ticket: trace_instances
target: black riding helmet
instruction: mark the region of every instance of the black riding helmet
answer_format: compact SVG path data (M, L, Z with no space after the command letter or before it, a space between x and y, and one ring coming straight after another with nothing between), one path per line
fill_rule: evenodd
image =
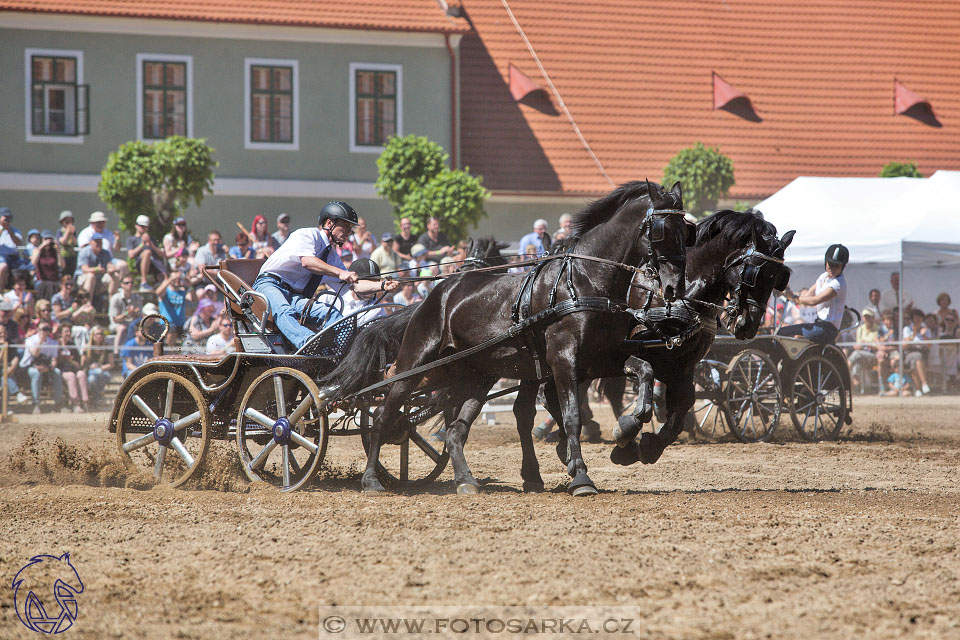
M380 275L380 269L377 263L368 258L362 258L353 261L348 269L358 274L361 278Z
M358 215L352 206L345 202L339 201L334 201L327 204L322 208L318 221L318 225L322 226L326 219L339 220L343 220L353 225L358 225Z
M845 267L849 260L849 250L841 244L831 244L828 248L825 254L825 262L833 264L838 264Z

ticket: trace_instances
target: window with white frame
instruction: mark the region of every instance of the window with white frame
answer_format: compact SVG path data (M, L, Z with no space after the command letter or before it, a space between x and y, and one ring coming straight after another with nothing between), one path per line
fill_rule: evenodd
M162 139L173 135L192 136L192 57L145 54L138 54L137 59L138 97L138 137L145 140Z
M298 150L298 62L294 60L247 58L245 62L245 147L250 149Z
M81 51L26 49L27 106L28 112L27 141L82 142L81 136L89 132L89 87L83 83L83 55Z
M380 152L389 137L402 134L402 65L394 65L359 63L352 63L350 67L351 133L351 151L360 152Z

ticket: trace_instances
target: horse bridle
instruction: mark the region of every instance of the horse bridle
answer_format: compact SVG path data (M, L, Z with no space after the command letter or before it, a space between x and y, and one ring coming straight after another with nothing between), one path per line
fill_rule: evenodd
M742 265L735 290L730 302L725 308L729 319L734 319L740 315L740 303L742 299L745 304L754 308L766 310L766 300L760 301L752 296L761 273L766 266L775 270L771 277L775 277L773 289L783 291L787 286L791 272L789 268L784 265L784 259L766 254L758 250L754 246L725 264L721 274L725 277L728 270L738 265ZM743 288L747 288L747 294L743 295Z
M647 210L644 220L638 229L635 246L646 231L649 242L646 259L643 266L644 276L649 279L656 282L657 291L662 291L662 283L659 276L660 262L685 265L686 257L685 253L670 255L663 255L658 250L658 246L664 242L666 221L670 215L683 215L687 236L684 241L684 247L694 246L696 239L696 226L685 219L686 212L678 209L656 209L652 207ZM649 296L647 302L649 306L650 300ZM655 293L651 291L647 288L648 292Z

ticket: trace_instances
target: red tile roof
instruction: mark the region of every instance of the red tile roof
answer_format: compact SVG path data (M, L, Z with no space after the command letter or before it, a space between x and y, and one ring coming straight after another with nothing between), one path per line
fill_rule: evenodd
M460 33L468 31L469 27L464 20L446 16L437 0L1 0L0 10L121 17L154 18L298 26Z
M699 141L718 147L734 161L737 182L732 197L759 197L774 192L798 175L875 176L888 160L917 161L925 175L939 169L960 169L960 3L919 0L810 0L802 2L759 0L507 0L585 137L615 183L640 178L661 179L668 160L681 149ZM519 105L512 100L507 85L510 63L543 87L548 86L500 0L462 0L476 33L466 36L462 45L462 162L483 176L492 190L602 192L609 188L553 99L536 92ZM712 71L748 96L761 121L750 121L723 110L713 110ZM943 127L935 127L893 112L895 78L928 101Z

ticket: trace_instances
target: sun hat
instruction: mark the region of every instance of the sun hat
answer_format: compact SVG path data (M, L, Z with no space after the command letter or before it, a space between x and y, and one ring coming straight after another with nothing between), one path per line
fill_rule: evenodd
M90 223L99 222L106 222L107 218L104 212L100 211L95 211L90 214L89 221Z
M59 217L59 222L61 222L66 219L68 218L73 219L74 217L73 212L69 210L64 210L60 212Z
M875 312L870 308L864 308L861 313L861 316L868 316L875 317Z
M156 305L151 302L149 302L143 305L141 312L143 316L158 315L159 311Z
M423 244L417 243L411 249L411 254L414 258L418 258L428 252L427 248Z
M136 219L135 224L140 226L149 227L150 223L149 217L145 215L139 215Z

